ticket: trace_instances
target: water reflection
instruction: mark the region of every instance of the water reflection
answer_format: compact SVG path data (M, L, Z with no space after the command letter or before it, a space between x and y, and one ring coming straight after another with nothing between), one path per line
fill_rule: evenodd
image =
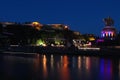
M61 63L60 76L60 80L69 80L70 76L69 75L69 70L68 66L69 62L68 60L68 56L64 56L62 57L61 58Z
M52 54L50 59L51 67L53 70L54 68L54 56Z
M46 79L47 75L47 60L46 55L43 55L42 60L43 58L42 62L43 60L43 75Z
M19 79L19 78L26 79L30 78L34 80L38 79L45 80L91 80L119 80L120 78L120 59L110 59L95 57L81 56L77 56L59 55L48 55L36 54L35 56L31 57L26 57L8 56L0 56L0 61L1 59L0 65L2 65L1 68L2 73L5 77L3 79L11 78L15 77Z
M100 62L100 77L104 78L104 80L112 80L112 68L113 70L112 65L112 61L103 59L101 59Z
M90 66L91 62L90 61L90 57L86 57L85 62L86 64L85 65L87 70L89 71L90 70Z
M81 69L81 64L82 66L81 62L81 58L82 57L78 56L78 69Z
M39 69L40 63L40 57L39 59L40 55L38 54L36 54L36 58L33 60L34 64L34 69L36 73Z

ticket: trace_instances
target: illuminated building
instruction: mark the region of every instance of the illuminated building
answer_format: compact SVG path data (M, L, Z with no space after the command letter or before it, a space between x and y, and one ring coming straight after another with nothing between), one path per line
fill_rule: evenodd
M108 38L112 38L116 36L116 29L113 27L107 26L104 28L103 29L101 33L101 35L104 39L104 37Z
M68 30L70 28L66 25L62 24L47 24L50 26L54 29L64 30Z
M32 22L32 26L36 28L34 29L40 30L43 25L38 22Z
M81 36L79 32L75 32L71 30L70 30L68 25L60 24L42 24L38 22L34 21L36 22L32 22L18 23L14 23L6 22L2 23L1 22L2 26L0 30L2 30L0 31L5 30L3 31L11 36L8 36L8 40L7 40L10 45L25 45L40 46L48 46L63 47L67 46L68 44L72 44L72 40L75 39L80 38Z
M36 21L37 22L27 22L24 24L22 25L30 26L34 27L36 30L40 30L41 29L43 25Z
M117 32L114 26L112 25L114 25L114 21L109 17L104 19L105 25L106 26L102 29L101 33L101 37L107 39L114 39L116 37L117 33Z

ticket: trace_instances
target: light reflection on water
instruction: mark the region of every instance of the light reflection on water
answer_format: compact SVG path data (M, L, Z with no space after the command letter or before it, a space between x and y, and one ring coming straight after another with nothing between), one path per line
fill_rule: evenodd
M10 79L15 79L19 80L23 79L38 80L119 80L120 78L120 59L116 59L102 58L97 57L81 56L56 55L47 55L37 54L32 57L26 57L14 56L10 56L0 55L0 72L2 75L1 79L5 79L6 80L12 78Z
M119 62L119 80L120 78L120 60Z

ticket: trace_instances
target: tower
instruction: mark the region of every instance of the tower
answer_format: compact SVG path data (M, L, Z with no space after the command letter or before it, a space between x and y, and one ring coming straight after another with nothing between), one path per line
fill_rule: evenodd
M110 17L106 18L104 18L103 21L105 22L105 26L102 30L101 33L101 37L105 39L111 39L111 40L115 38L117 33L117 32L114 26L114 22L112 18Z

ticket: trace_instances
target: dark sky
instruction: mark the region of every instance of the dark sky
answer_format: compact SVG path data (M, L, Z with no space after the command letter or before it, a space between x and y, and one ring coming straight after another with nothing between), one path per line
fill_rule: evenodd
M0 21L4 21L19 22L36 21L38 21L43 24L51 24L58 23L65 24L69 25L72 30L81 32L82 34L87 33L93 33L97 35L99 35L101 30L104 26L103 18L105 18L109 16L115 21L115 25L114 26L119 30L120 30L120 26L119 28L120 22L120 0L0 0Z

